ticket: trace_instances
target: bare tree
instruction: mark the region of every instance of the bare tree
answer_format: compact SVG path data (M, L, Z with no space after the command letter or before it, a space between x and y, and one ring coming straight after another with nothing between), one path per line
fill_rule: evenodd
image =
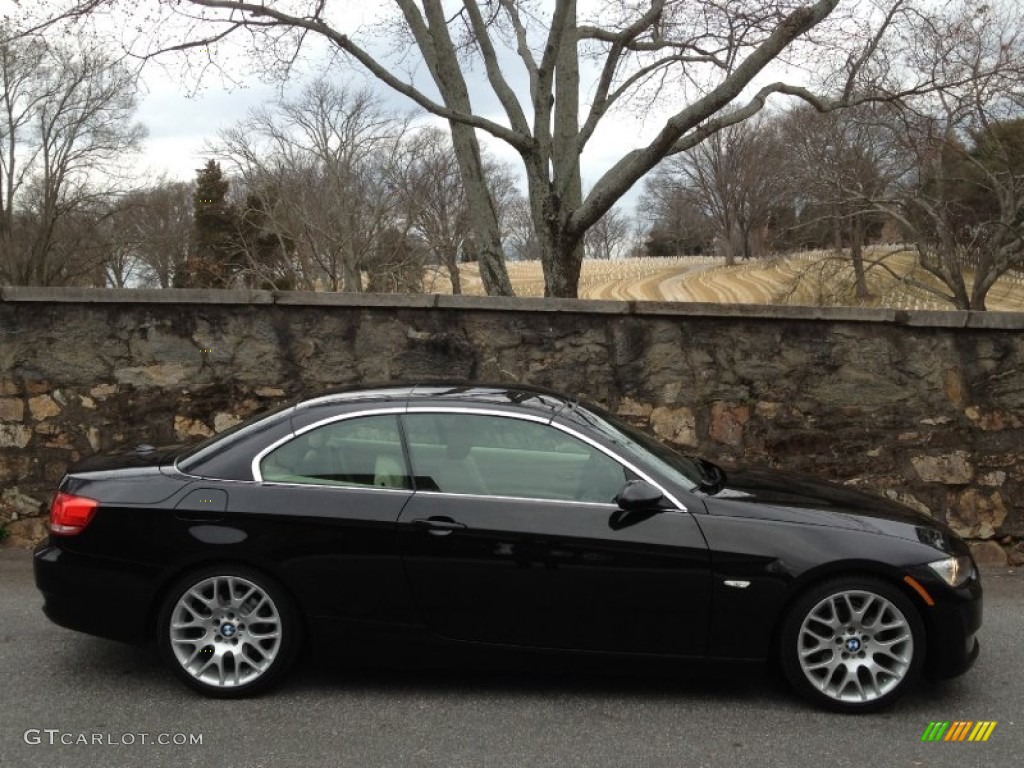
M606 0L578 9L576 0L554 0L541 4L510 0L394 0L393 37L380 44L388 20L351 29L350 5L308 0L280 3L227 0L57 0L42 5L28 24L79 21L98 11L146 15L148 30L160 30L159 42L145 34L129 46L145 57L169 50L202 50L228 38L251 39L254 56L266 66L288 70L309 35L328 39L338 54L427 111L449 121L487 292L512 293L503 261L498 214L487 186L477 131L505 142L519 154L525 171L531 215L544 268L547 295L576 296L585 234L632 186L666 157L695 147L724 128L755 115L773 93L802 98L824 112L861 100L931 92L943 84L935 77L904 78L906 61L916 55L900 36L901 24L932 7L927 2L915 9L913 0L878 0L838 13L839 0L751 0L735 4L710 0ZM652 138L627 149L583 197L579 162L603 120L623 105L642 110L655 102L666 115ZM762 81L766 66L784 56L791 63L810 63L817 76L815 85ZM501 118L474 106L466 73L482 70L491 95L502 108ZM422 87L421 66L429 76L433 88Z
M997 279L1011 268L1024 266L1024 40L1019 12L990 6L964 7L960 15L941 25L932 20L917 27L914 42L919 55L917 66L948 82L960 83L928 99L917 100L911 109L889 109L882 122L891 155L888 185L863 185L856 174L844 174L842 193L855 205L868 206L898 222L907 241L914 243L918 266L934 280L898 274L881 259L877 264L920 291L944 299L960 309L985 309L986 296Z
M192 233L193 184L163 179L146 189L130 195L122 201L119 225L134 240L140 267L138 274L141 283L169 289L178 281L188 257Z
M67 47L36 38L11 38L6 29L0 29L0 84L4 88L0 118L0 281L25 285L52 285L78 282L97 271L97 264L91 261L98 249L80 247L89 242L88 225L107 212L124 185L123 160L138 148L145 131L131 120L135 107L135 75L93 46Z
M585 237L586 257L593 259L608 260L621 257L628 245L633 232L630 218L617 207L613 207L607 212L587 231Z
M447 271L454 294L462 294L458 263L466 242L470 237L467 206L456 156L449 137L443 130L429 127L418 132L404 144L401 159L394 169L394 187L403 197L410 218L422 241L432 253L435 261L443 265Z
M528 200L524 195L520 194L513 198L507 208L505 231L505 242L509 252L517 261L539 261L541 257L541 247L534 226Z
M368 281L367 289L371 292L384 293L418 293L423 291L423 269L426 256L426 250L420 241L412 235L407 224L403 228L393 227L383 232L366 258Z
M725 128L690 150L668 160L655 173L658 183L669 188L675 188L703 210L708 219L714 223L719 244L728 264L733 264L738 250L745 259L752 256L754 233L767 225L778 206L782 191L787 182L775 130L769 119L761 115Z
M691 190L683 186L671 174L656 171L645 179L640 203L637 208L640 220L640 230L643 235L642 248L636 252L654 256L668 256L702 254L710 252L713 246L715 227L705 210Z
M363 291L362 272L371 253L380 261L380 237L397 227L403 229L401 203L390 178L409 121L384 110L376 96L367 91L352 92L321 79L310 84L294 99L286 99L269 108L257 109L235 126L221 132L209 152L226 158L247 197L257 201L263 226L277 235L282 247L293 254L298 286L313 288L322 278L331 290Z
M402 196L414 232L433 255L433 260L445 266L455 294L461 293L459 261L478 261L479 255L470 224L469 204L459 168L458 160L449 133L435 127L426 127L412 134L403 141L400 157L393 170L393 189ZM513 171L484 151L482 157L486 185L493 199L503 241L505 238L510 200L518 193Z
M103 250L104 256L99 262L94 280L97 285L124 288L141 283L144 265L140 257L141 245L136 232L129 224L131 213L129 208L115 202L112 209L99 219L97 225L92 227L93 237L93 245Z
M899 275L882 259L877 264L916 289L949 302L959 309L985 310L987 295L997 280L1010 269L1024 268L1024 119L1005 122L989 121L972 127L970 138L964 143L929 121L927 126L919 126L905 148L912 154L913 167L901 184L869 200L878 210L898 221L905 241L912 243L918 266L936 281L925 280L913 275Z
M893 109L865 105L851 109L821 115L806 107L797 108L779 120L779 126L787 152L787 163L795 180L794 193L798 207L804 211L816 211L818 218L826 220L832 233L833 246L838 254L848 243L854 272L855 296L860 299L869 298L864 257L864 248L873 227L880 227L881 219L876 207L869 201L887 192L905 169L895 156L889 125L896 114ZM804 227L817 223L812 216L804 215Z

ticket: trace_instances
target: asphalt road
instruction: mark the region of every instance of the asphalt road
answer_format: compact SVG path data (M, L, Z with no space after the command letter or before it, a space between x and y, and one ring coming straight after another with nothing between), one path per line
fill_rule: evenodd
M282 688L255 700L229 702L204 699L183 687L162 668L154 652L95 639L53 626L42 615L27 551L0 551L0 767L5 768L60 766L129 766L306 767L613 766L617 768L660 766L900 767L905 766L1009 767L1024 765L1024 572L1002 570L985 573L986 609L982 654L974 670L957 680L923 685L887 713L854 717L818 712L797 699L771 675L713 680L619 676L477 674L454 672L322 671L310 661L299 667ZM994 720L999 722L987 743L921 743L921 735L931 720ZM202 744L173 744L200 735Z

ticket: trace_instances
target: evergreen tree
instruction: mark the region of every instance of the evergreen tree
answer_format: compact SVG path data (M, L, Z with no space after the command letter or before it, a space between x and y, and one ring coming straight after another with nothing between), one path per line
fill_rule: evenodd
M243 266L238 240L239 234L238 213L226 198L230 182L224 177L219 163L210 159L203 169L198 169L194 202L193 251L185 283L190 287L226 288L231 286L234 276Z

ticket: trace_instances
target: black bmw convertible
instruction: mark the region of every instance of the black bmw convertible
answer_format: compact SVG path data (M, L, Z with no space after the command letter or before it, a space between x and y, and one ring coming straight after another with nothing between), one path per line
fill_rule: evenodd
M922 674L945 678L965 672L978 655L982 607L980 578L965 544L941 522L886 500L829 483L772 472L725 472L711 462L682 455L592 405L535 388L434 383L347 390L283 406L193 446L159 449L144 445L86 459L64 476L52 504L49 539L33 555L46 615L58 625L134 643L155 639L166 662L185 683L211 696L254 694L280 679L307 640L352 647L386 642L461 654L557 653L613 659L776 661L796 689L823 707L850 712L874 710L895 700Z

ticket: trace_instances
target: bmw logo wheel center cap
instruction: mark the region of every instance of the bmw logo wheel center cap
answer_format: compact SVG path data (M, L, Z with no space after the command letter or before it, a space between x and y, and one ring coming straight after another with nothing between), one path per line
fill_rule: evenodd
M857 653L861 648L861 643L859 639L855 637L850 637L852 638L847 639L845 644L846 648L849 653Z
M221 635L226 638L232 638L236 632L236 628L233 624L229 623L225 623L221 626L220 631Z

